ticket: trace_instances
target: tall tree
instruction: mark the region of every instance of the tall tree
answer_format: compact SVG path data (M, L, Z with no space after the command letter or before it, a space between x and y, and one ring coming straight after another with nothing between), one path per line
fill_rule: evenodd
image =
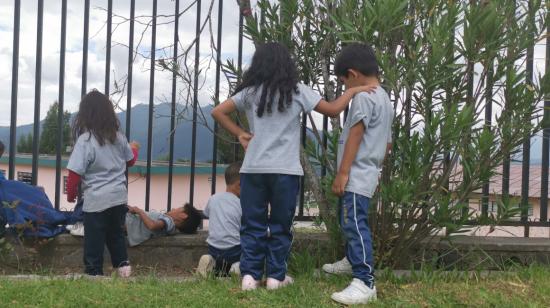
M33 138L31 133L30 133L26 135L21 135L17 144L17 152L20 153L31 153L32 151L32 140Z
M50 107L47 114L43 124L40 142L40 153L45 154L56 154L56 146L58 130L58 124L57 120L58 116L58 103L56 100ZM69 121L70 121L70 113L65 110L63 118L63 142L61 148L64 155L66 152L66 146L70 144L71 133Z

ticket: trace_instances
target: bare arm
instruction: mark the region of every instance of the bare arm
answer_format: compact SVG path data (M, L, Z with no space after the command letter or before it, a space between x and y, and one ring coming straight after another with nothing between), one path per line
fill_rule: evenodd
M237 110L235 103L232 99L228 99L219 105L214 108L211 113L212 117L225 129L238 138L245 151L252 136L252 135L244 130L240 127L233 121L229 115Z
M322 99L314 109L316 111L322 114L326 115L330 117L335 117L339 115L348 105L351 100L357 93L364 92L372 92L377 86L370 85L364 86L351 88L347 90L339 97L330 103Z
M341 162L340 167L338 171L335 179L332 186L332 190L336 195L341 196L344 194L345 188L349 179L349 174L353 161L354 161L360 146L365 129L363 122L361 121L354 125L350 130L348 138L346 141Z
M146 213L146 212L141 209L132 206L128 206L130 214L131 213L137 214L144 223L145 227L151 231L159 231L165 228L165 222L161 220L154 220L149 217Z

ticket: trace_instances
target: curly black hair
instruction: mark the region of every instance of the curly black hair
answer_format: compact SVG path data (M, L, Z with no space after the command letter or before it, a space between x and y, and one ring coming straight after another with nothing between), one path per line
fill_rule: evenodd
M298 93L297 85L299 80L295 63L288 49L280 43L273 42L258 45L254 54L249 68L245 71L241 83L236 87L233 96L248 87L254 87L256 91L260 87L262 87L261 98L257 110L258 117L262 117L265 112L272 113L272 106L276 96L278 93L277 111L282 112L291 105L292 101L293 93Z
M199 211L190 204L186 203L184 206L184 211L188 216L183 223L178 229L181 233L189 234L193 234L196 233L199 226L202 220L202 217Z

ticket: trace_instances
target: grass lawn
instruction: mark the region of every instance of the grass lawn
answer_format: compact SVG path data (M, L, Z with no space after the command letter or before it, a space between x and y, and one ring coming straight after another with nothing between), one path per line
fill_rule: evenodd
M0 278L0 307L34 306L47 307L56 306L87 307L91 306L156 307L338 307L330 298L330 294L346 286L351 278L322 275L318 276L311 272L296 274L296 285L275 291L260 290L249 292L241 292L238 278L234 278L222 280L202 279L179 282L160 279L152 277L140 277L133 281L118 279L92 280L88 279L23 281L8 280ZM485 278L475 275L468 277L463 273L445 275L435 272L422 272L407 278L399 278L383 272L377 283L379 300L371 307L450 307L454 306L533 307L548 307L550 302L550 267L533 267L492 275Z

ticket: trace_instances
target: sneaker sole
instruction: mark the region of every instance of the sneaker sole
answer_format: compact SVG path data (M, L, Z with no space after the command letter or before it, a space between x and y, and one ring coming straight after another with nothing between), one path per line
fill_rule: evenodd
M330 274L341 275L352 274L352 270L340 270L336 271L327 269L323 267L322 270L326 273Z
M341 304L348 305L368 304L369 303L377 300L377 297L375 296L364 301L348 301L345 299L340 297L335 293L334 292L331 296L331 298L332 300Z
M214 267L214 260L211 258L209 258L201 257L199 264L196 271L199 275L203 277L207 277Z

